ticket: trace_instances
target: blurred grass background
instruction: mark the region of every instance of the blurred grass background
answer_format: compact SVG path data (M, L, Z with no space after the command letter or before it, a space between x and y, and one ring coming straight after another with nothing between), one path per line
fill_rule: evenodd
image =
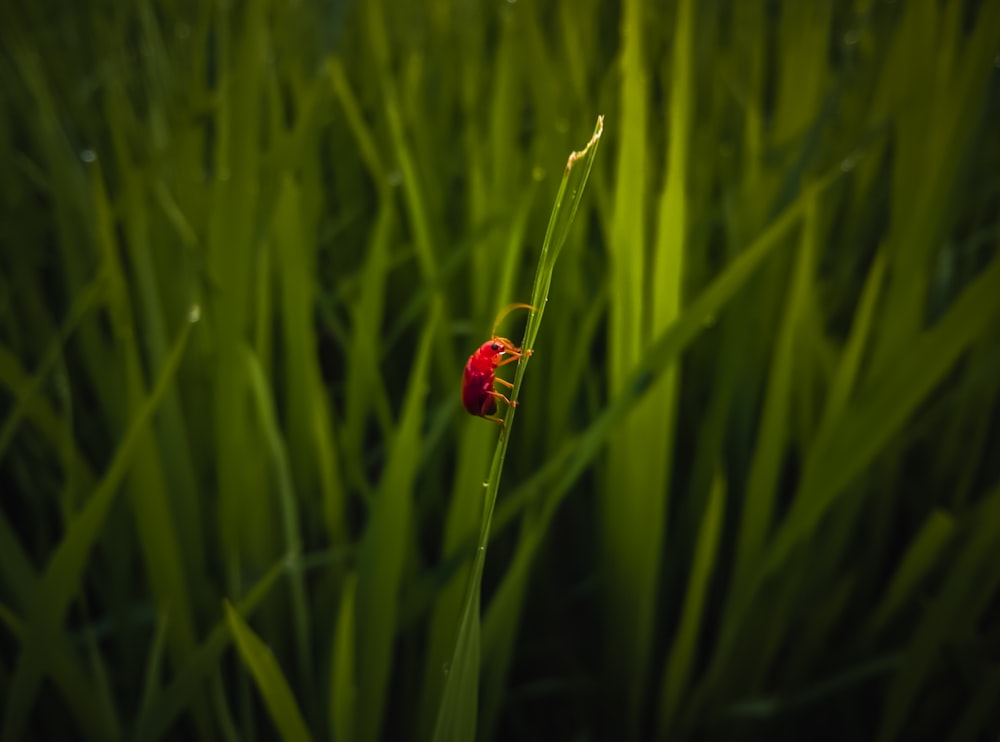
M426 739L441 713L467 715L483 739L997 739L1000 712L1000 2L923 1L510 2L45 2L0 8L0 695L3 739ZM605 134L576 223L556 270L509 446L483 584L477 710L441 706L476 543L497 427L466 415L458 402L462 366L504 304L525 300L566 156L586 142L598 113L605 114Z

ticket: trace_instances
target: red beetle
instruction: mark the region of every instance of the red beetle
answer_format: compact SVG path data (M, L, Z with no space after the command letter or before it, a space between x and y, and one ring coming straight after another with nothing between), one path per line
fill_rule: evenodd
M513 384L505 380L496 377L495 372L498 367L514 362L525 356L531 356L532 350L523 351L509 340L496 335L496 327L509 312L519 308L534 309L530 304L512 304L502 311L495 322L491 340L481 345L477 351L471 355L464 370L462 386L462 399L465 409L471 414L504 425L503 419L493 415L497 410L497 399L501 400L514 407L517 403L494 389L494 383L499 383L513 390Z

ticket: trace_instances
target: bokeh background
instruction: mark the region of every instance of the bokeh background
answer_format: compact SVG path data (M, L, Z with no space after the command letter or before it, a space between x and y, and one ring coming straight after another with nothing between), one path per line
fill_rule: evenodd
M0 739L429 740L440 719L473 718L481 740L997 739L1000 718L1000 2L963 0L513 1L45 0L0 9ZM560 256L511 433L483 581L477 704L442 705L499 427L467 415L458 401L462 367L505 304L529 299L541 242L568 154L587 143L599 113L606 128L574 227ZM513 314L501 329L516 341L525 318Z

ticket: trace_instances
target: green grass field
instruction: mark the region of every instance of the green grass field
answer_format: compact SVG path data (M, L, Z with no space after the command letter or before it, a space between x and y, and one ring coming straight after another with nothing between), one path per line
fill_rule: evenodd
M813 740L977 742L1000 734L1000 1L764 0L406 2L398 1L41 1L0 10L0 740ZM537 307L508 317L498 331L535 353L501 372L519 403L504 428L466 414L459 400L464 362L489 336L497 311L516 301Z

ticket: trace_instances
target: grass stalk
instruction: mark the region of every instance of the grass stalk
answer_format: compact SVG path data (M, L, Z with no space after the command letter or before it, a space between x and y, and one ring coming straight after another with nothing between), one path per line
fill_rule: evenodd
M434 733L435 742L471 740L476 738L480 664L480 606L483 571L493 515L516 408L511 404L507 409L485 487L483 513L477 549L474 557L454 650L449 666ZM532 294L532 307L522 342L526 350L532 349L547 302L556 261L567 239L588 179L603 131L603 117L599 116L592 138L581 151L570 153L553 208L539 258ZM517 363L511 400L516 401L529 356L525 356Z

